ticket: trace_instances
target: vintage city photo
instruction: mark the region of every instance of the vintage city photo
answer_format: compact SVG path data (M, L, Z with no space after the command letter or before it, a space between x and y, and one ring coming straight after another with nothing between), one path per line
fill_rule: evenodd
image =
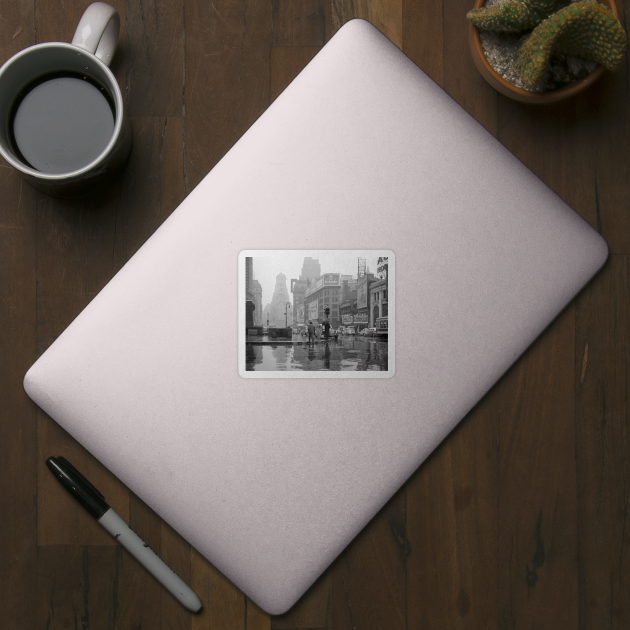
M241 376L253 378L267 377L388 378L394 375L394 295L395 261L393 252L388 250L246 250L239 253L239 372Z

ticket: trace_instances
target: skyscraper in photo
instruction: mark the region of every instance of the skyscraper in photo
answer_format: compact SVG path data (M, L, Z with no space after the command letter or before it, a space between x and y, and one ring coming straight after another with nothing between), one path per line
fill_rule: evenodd
M299 279L301 281L305 281L317 279L321 276L321 267L318 259L314 259L310 257L305 257Z
M270 323L274 324L279 327L283 327L287 324L292 324L292 317L291 308L287 309L287 303L292 303L288 292L286 281L286 277L283 273L279 273L276 277L276 283L272 299L270 311Z
M307 316L304 311L304 295L309 283L321 277L321 266L318 259L314 259L310 257L305 257L299 279L291 279L291 292L293 295L293 308L294 322L299 325L307 323Z

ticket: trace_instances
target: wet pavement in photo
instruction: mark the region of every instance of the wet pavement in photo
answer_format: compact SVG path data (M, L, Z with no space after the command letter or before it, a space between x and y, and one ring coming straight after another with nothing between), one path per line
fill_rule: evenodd
M340 337L335 342L334 337L327 341L321 340L309 345L305 339L295 336L292 341L247 342L246 347L246 371L365 371L369 370L388 371L388 342L369 338Z

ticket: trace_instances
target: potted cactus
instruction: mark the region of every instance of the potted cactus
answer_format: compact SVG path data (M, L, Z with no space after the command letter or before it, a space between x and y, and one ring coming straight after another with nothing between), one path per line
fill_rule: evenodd
M604 71L618 69L624 57L627 43L626 35L617 17L617 10L613 0L604 0L606 5L590 0L581 0L569 4L564 0L487 0L477 0L475 8L468 13L470 46L474 61L482 76L498 91L517 100L542 103L559 100L582 90L599 78ZM498 63L492 53L492 45L502 50L512 50L511 55L504 55Z

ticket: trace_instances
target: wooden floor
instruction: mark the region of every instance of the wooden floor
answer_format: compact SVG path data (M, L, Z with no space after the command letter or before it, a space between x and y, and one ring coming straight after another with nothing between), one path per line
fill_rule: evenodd
M537 108L512 102L494 92L479 76L468 53L465 14L472 0L129 0L114 1L122 19L121 47L112 67L126 97L134 132L133 153L124 175L103 194L70 202L39 195L4 162L0 163L0 625L9 630L126 629L256 630L299 628L413 630L440 628L630 629L630 299L630 72L626 61L617 75L608 75L588 93L567 103ZM270 618L223 577L27 398L21 380L29 367L188 194L345 21L358 15L371 21L608 240L611 256L602 271L446 440L289 613ZM63 502L43 462L51 454L64 454L88 475L123 517L198 593L205 606L199 615L188 614L69 498ZM0 0L0 63L29 44L69 40L87 3L74 0ZM619 4L622 22L630 10L630 0Z

